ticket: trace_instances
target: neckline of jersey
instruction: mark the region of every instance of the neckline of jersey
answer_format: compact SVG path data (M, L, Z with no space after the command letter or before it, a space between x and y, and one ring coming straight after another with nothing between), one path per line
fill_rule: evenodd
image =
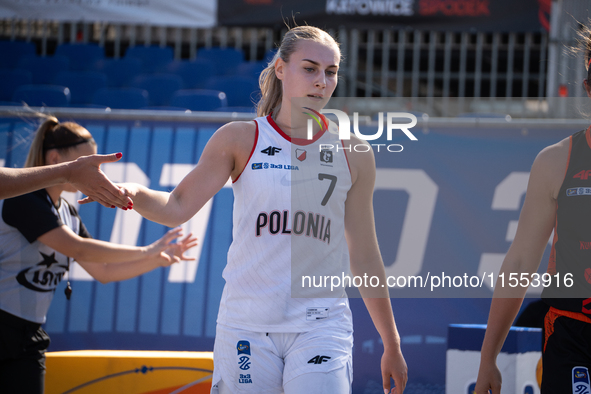
M591 126L589 126L586 131L585 134L586 139L587 143L590 149L591 147Z
M296 145L303 146L309 145L319 140L326 131L327 128L323 127L319 132L314 135L313 139L309 140L310 139L292 138L284 132L281 129L273 120L271 114L267 115L267 120L272 127L285 139L291 143ZM323 124L327 124L326 118L322 115L324 119Z

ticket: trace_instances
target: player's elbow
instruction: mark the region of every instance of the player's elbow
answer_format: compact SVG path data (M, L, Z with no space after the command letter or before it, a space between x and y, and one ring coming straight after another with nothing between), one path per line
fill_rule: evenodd
M102 269L96 270L94 270L91 274L92 277L100 283L103 284L107 284L114 281L107 273L106 267L103 266Z
M108 278L109 277L105 277L98 275L93 275L94 279L98 281L99 283L103 284L107 284L113 281Z
M190 218L185 219L179 218L168 218L165 222L164 220L162 224L168 227L173 228L180 226L189 220Z
M88 250L81 244L76 243L72 245L71 245L70 249L67 254L69 257L77 261L88 261L90 260L90 256Z
M77 261L99 261L92 239L77 237L77 239L69 245L69 249L67 255Z

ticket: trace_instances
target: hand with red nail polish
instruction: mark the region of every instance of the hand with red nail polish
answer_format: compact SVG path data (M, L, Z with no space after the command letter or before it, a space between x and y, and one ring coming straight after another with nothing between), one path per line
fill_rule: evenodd
M83 204L95 201L106 207L126 207L133 203L130 198L121 189L110 181L102 171L100 167L101 163L115 162L122 158L122 152L106 155L94 155L81 157L74 161L69 163L72 169L68 178L69 182L77 189L89 197L77 201L81 204Z

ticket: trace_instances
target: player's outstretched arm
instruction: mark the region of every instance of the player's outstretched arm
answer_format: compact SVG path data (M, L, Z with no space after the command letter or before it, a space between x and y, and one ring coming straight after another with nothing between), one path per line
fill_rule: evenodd
M75 233L66 225L62 225L47 232L37 238L41 243L62 254L71 257L77 261L103 263L119 263L131 261L150 259L160 259L169 260L169 256L165 252L169 247L170 242L178 237L180 230L169 232L161 239L149 245L140 247L136 246L123 245L107 242L100 240L82 237Z
M385 270L377 242L372 201L375 181L375 162L371 148L369 152L353 152L348 154L353 185L347 196L345 211L345 226L347 242L349 246L351 269L352 275L364 275L380 277L380 283L386 284ZM387 287L378 286L359 289L373 322L381 337L384 345L384 353L381 360L381 364L384 392L390 393L391 387L391 377L395 383L395 388L393 392L399 394L403 393L408 377L407 366L400 348L400 340L393 314ZM353 143L364 143L358 139L352 139Z
M524 204L520 216L515 238L504 260L500 271L507 277L512 273L535 273L539 265L549 237L555 222L555 212L556 200L565 174L568 151L568 139L545 149L537 157L532 167ZM475 392L479 394L487 394L489 389L494 394L500 394L502 380L496 361L511 326L520 308L527 289L520 287L502 287L498 280L494 293L488 320L487 328L481 351L481 359Z
M196 166L179 184L171 193L152 190L137 184L128 184L122 185L134 202L134 209L147 219L162 224L172 227L180 225L194 216L223 186L229 178L236 179L246 164L254 143L255 127L253 122L232 122L218 129L208 142Z
M15 169L11 168L0 168L0 199L4 199L17 196L48 187L63 183L71 183L79 190L107 207L115 206L120 207L127 207L131 201L128 197L123 195L120 191L104 174L100 169L100 164L108 162L115 162L121 158L121 153L105 155L94 155L79 158L75 161L53 165L37 167Z
M166 249L158 255L145 259L113 264L105 264L84 262L80 261L81 266L92 276L97 280L103 284L115 281L119 281L129 279L143 274L159 267L166 267L177 262L195 260L184 253L197 245L197 239L190 234L181 240L176 242L172 242L182 236L180 227L168 231L161 239L155 242L166 245Z

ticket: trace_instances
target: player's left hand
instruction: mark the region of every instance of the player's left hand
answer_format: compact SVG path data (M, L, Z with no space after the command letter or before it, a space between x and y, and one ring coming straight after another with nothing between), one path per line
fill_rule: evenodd
M392 393L401 394L404 392L408 377L408 368L399 346L394 349L385 349L381 361L381 367L384 392L386 394ZM391 377L395 383L395 387L391 389Z

